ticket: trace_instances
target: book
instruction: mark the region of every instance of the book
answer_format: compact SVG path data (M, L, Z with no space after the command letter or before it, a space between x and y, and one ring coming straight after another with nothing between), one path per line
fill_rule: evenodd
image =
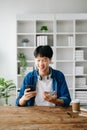
M82 60L84 60L84 51L82 50L76 50L75 53L75 58L77 61Z
M47 45L48 43L48 37L46 36L37 36L37 46L42 45Z
M79 115L82 116L83 116L87 117L87 105L82 106L80 107L80 111Z
M68 45L70 46L74 46L74 37L72 36L68 36Z
M86 85L86 78L84 77L80 77L76 78L76 85L78 86L82 86Z
M80 110L83 111L87 112L87 105L84 105L80 107Z
M79 116L82 116L87 117L87 114L83 114L79 113Z

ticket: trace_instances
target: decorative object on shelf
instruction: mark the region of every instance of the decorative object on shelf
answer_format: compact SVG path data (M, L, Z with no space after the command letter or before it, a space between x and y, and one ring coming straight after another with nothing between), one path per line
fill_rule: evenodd
M84 60L84 50L80 50L82 49L78 50L75 50L75 57L76 61Z
M23 46L28 46L28 42L30 41L26 38L22 40Z
M69 35L71 36L68 36L68 46L74 46L74 39L73 35Z
M37 36L37 46L42 45L47 45L48 43L48 36L44 35L46 36L41 35L43 36Z
M47 31L48 29L48 27L46 26L41 26L40 30L43 31Z
M76 66L75 69L75 74L78 75L83 75L84 73L84 67L82 66Z
M16 86L14 82L12 81L14 80L5 80L5 78L0 78L0 98L4 98L5 100L5 104L8 105L8 98L13 94L11 93L9 92L13 90L16 89Z
M23 77L24 77L27 65L26 56L23 52L19 52L18 55L19 65L21 69L21 71L20 72Z

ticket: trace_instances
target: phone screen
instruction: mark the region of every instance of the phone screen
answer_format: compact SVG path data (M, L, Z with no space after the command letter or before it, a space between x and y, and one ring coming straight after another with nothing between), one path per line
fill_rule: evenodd
M35 91L35 87L32 85L27 85L26 89L29 88L31 89L26 92Z

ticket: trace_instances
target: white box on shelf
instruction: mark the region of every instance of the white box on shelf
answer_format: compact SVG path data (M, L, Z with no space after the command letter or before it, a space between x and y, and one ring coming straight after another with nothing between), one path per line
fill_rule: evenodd
M82 66L76 66L75 70L75 74L78 75L84 74L84 67Z

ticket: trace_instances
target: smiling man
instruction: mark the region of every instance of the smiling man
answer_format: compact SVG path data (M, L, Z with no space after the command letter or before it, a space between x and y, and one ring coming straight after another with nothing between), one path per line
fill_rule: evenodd
M69 106L71 100L68 88L64 75L61 71L53 69L54 68L50 67L51 59L52 61L53 52L52 48L48 45L43 45L45 46L38 46L35 50L34 52L35 60L36 69L31 72L28 73L25 77L22 84L18 98L16 100L16 105L19 106L34 106L32 105L41 106ZM28 87L33 85L34 89L32 92L32 88Z

